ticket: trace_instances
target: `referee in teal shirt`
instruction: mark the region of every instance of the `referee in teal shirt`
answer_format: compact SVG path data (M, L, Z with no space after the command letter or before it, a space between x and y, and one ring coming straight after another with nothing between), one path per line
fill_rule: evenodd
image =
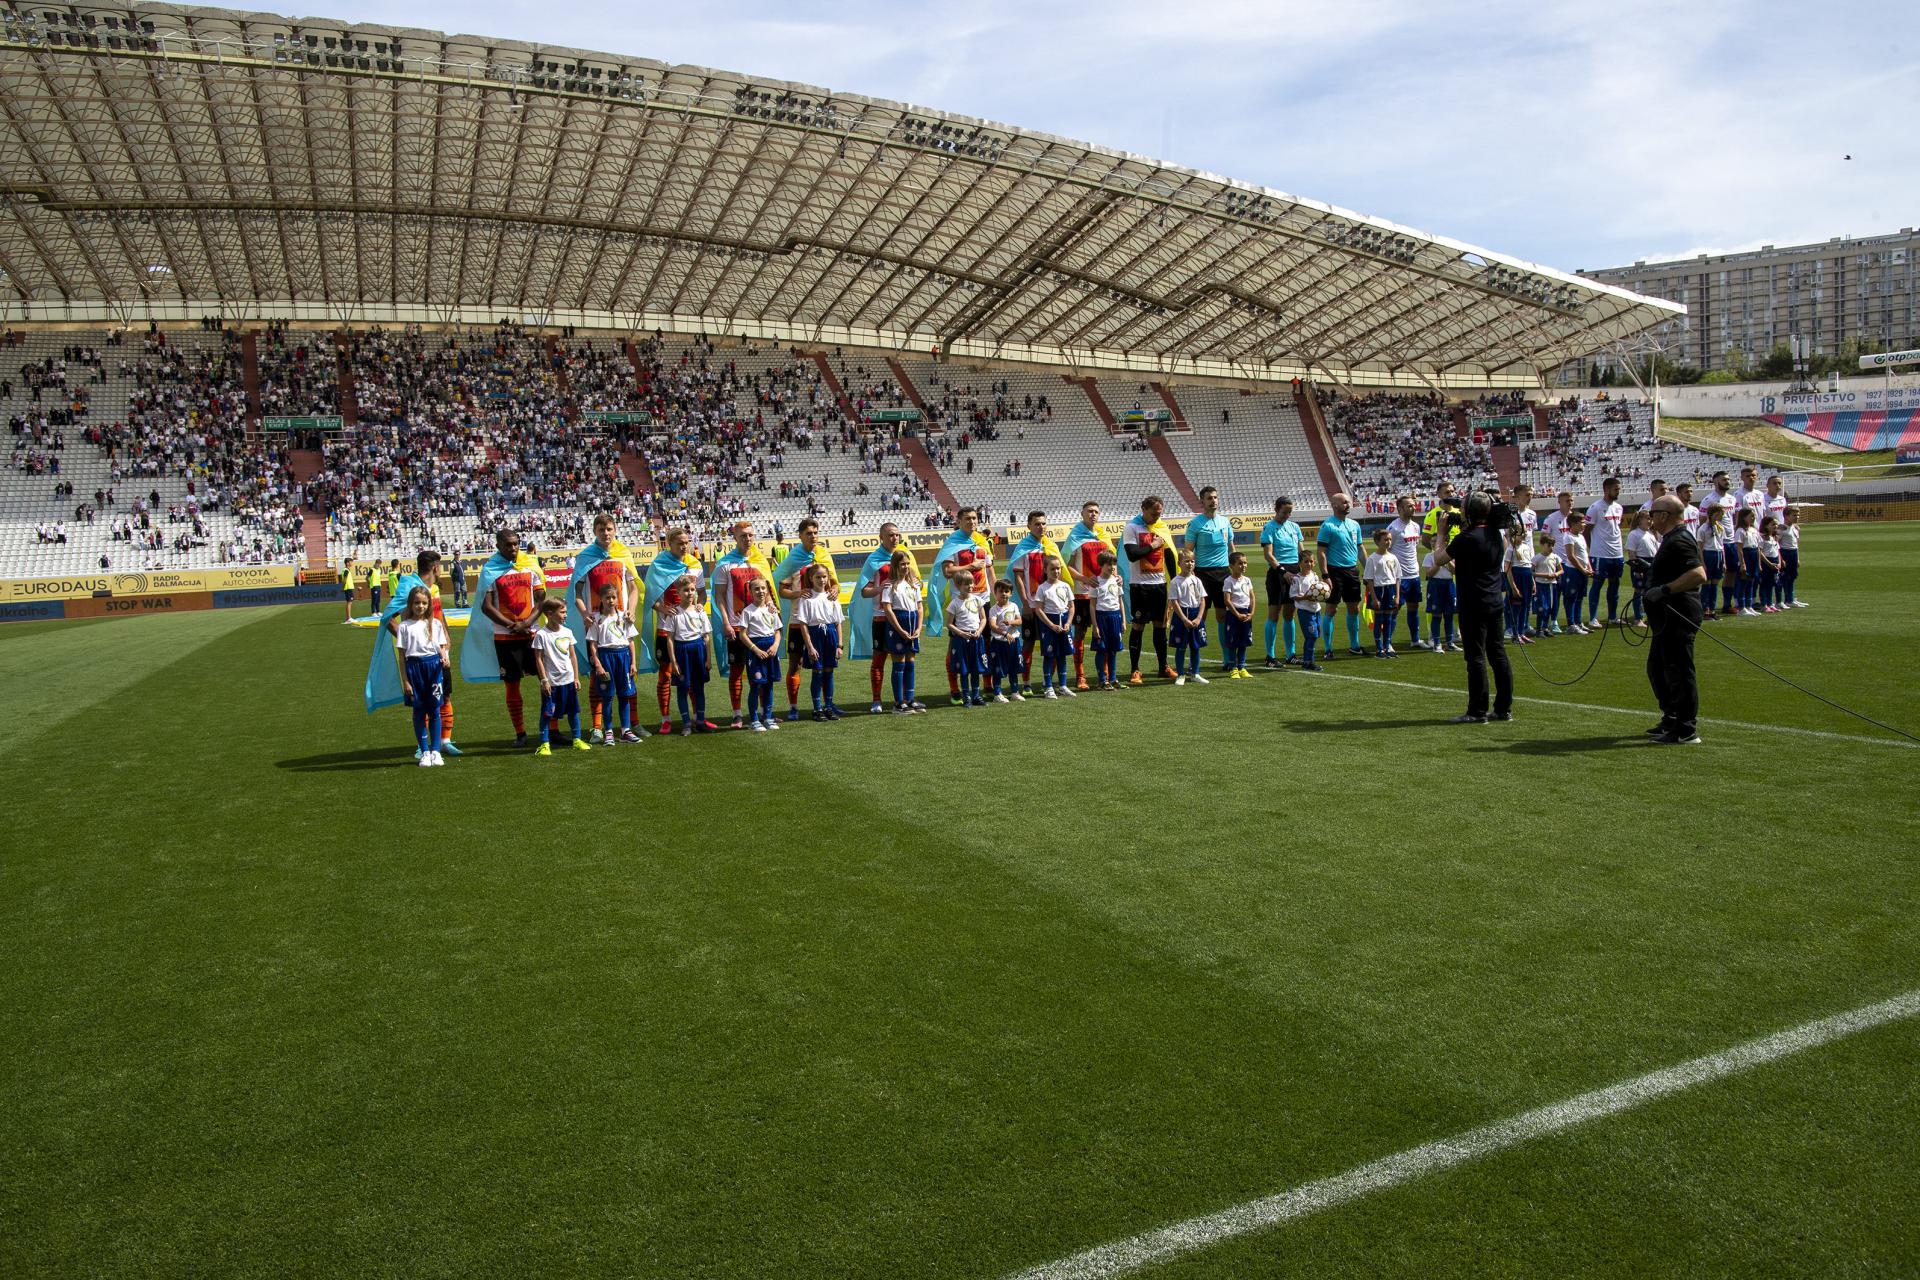
M1203 583L1207 598L1216 613L1224 608L1223 585L1227 575L1234 534L1230 520L1218 514L1218 493L1212 485L1199 490L1204 514L1193 517L1186 528L1183 539L1198 575Z
M1323 572L1330 589L1324 626L1326 657L1332 658L1332 611L1345 602L1351 655L1366 656L1360 646L1359 613L1361 600L1360 563L1361 530L1358 523L1350 518L1351 500L1344 492L1332 496L1333 516L1318 525L1316 542Z

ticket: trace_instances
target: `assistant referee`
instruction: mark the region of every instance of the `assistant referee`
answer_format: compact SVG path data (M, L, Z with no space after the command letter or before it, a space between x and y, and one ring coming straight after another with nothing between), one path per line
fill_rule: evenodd
M1694 639L1704 617L1698 593L1707 578L1700 546L1684 524L1685 505L1676 497L1664 494L1649 505L1650 528L1662 541L1647 573L1648 586L1641 597L1651 631L1647 668L1649 681L1662 714L1660 722L1647 731L1650 739L1660 745L1697 745L1701 741L1696 728L1699 700L1693 653Z

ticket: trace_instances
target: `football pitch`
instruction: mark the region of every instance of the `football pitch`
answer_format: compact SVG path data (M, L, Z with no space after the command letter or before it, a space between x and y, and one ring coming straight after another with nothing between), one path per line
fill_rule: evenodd
M927 717L868 717L864 666L841 671L842 721L535 758L513 748L498 686L455 685L460 760L416 770L405 712L360 710L370 636L319 605L0 628L0 747L10 807L0 867L0 1276L1000 1277L1317 1182L1565 1100L1920 989L1920 748L1827 707L1701 640L1702 747L1651 747L1643 653L1612 635L1588 679L1555 689L1518 657L1515 722L1454 727L1465 679L1457 656L1335 660L1328 670L965 711L947 707L938 641L921 657ZM1452 1163L1439 1161L1268 1228L1216 1240L1201 1228L1150 1276L1890 1276L1920 1272L1920 1018L1901 1017ZM1709 627L1758 662L1877 718L1919 733L1920 526L1807 526L1802 611ZM1542 642L1532 661L1557 680L1585 668L1600 637Z

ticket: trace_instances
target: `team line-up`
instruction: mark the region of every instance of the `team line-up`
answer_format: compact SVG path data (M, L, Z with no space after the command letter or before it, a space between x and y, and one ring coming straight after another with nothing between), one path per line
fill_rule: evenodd
M594 519L594 539L576 556L568 594L549 594L541 567L508 529L481 570L474 617L456 659L437 588L439 553L423 549L383 613L365 688L368 710L404 703L412 708L417 764L430 768L461 752L453 743L452 671L470 682L502 681L517 746L529 745L521 683L531 676L541 687L536 755L549 756L563 720L574 751L592 749L581 729L581 688L590 689L591 744L641 742L637 676L655 673L662 734L670 733L676 695L683 736L720 729L707 715L706 690L716 668L728 682L733 729L777 730L774 700L784 674L789 722L800 719L804 681L814 721L842 719L834 677L844 660L869 663L871 714L917 715L928 710L917 694L917 658L924 635L946 635L949 696L955 706L974 707L1142 685L1142 645L1150 633L1157 673L1173 685L1208 684L1199 667L1210 617L1219 628L1222 674L1247 679L1256 590L1212 486L1200 491L1203 509L1177 538L1151 495L1115 542L1099 529L1099 505L1089 502L1062 544L1049 536L1038 511L996 580L992 543L967 507L924 578L895 525L884 525L843 612L836 569L810 517L776 566L756 543L750 522L732 528L734 547L706 570L684 529L674 529L643 572L616 536L611 515ZM1393 657L1398 616L1404 611L1413 648L1456 652L1451 570L1434 562L1432 546L1460 526L1460 500L1445 482L1423 516L1403 494L1393 521L1372 533L1370 554L1344 493L1316 530L1311 553L1284 497L1258 538L1266 569L1265 666L1319 671L1315 647L1334 657L1330 612L1346 605L1349 656ZM1521 518L1507 534L1508 635L1520 643L1589 626L1637 623L1644 569L1659 547L1640 512L1628 517L1614 477L1584 513L1567 493L1542 521L1524 484L1510 493ZM1749 469L1736 493L1721 472L1703 504L1678 485L1690 530L1705 525L1710 592L1724 582L1726 616L1797 608L1798 521L1777 476L1761 492ZM1617 611L1623 567L1631 585L1627 618ZM1372 651L1360 646L1363 612L1372 629ZM1131 671L1122 681L1117 662L1124 646Z

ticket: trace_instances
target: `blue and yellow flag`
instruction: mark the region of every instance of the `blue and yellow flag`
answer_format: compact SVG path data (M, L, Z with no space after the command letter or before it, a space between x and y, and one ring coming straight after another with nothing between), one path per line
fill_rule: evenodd
M480 607L498 576L508 572L524 570L537 574L541 572L537 558L523 551L511 562L497 552L483 563L475 593L473 613L461 645L458 661L461 677L467 682L498 682L500 678L499 660L494 651L492 625Z
M756 542L745 554L735 548L717 559L709 592L709 614L718 670L722 676L730 676L730 657L724 640L725 632L719 601L721 578L734 568L744 566L752 568L773 587L775 582L772 569L764 553ZM778 601L777 590L773 598Z
M971 550L984 558L984 565L991 579L993 568L992 543L985 533L976 531L971 537L962 531L957 530L950 535L937 554L932 569L926 577L927 593L927 611L924 625L926 634L937 636L944 635L946 629L944 617L948 591L944 568L946 562L961 552Z

